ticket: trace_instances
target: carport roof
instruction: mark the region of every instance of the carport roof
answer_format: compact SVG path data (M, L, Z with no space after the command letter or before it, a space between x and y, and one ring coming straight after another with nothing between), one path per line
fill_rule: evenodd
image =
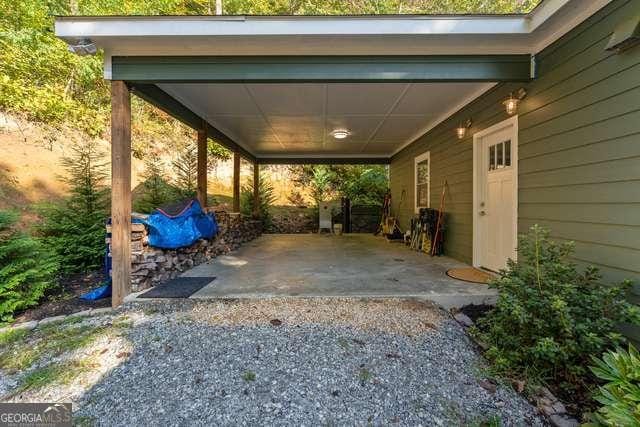
M126 81L135 93L196 129L206 126L210 135L251 160L262 162L388 162L390 157L496 83L507 81L527 81L535 76L534 55L605 5L610 0L546 0L527 15L462 15L302 16L144 16L56 17L56 35L71 45L90 42L104 49L104 78ZM345 128L351 133L346 141L332 141L330 132Z

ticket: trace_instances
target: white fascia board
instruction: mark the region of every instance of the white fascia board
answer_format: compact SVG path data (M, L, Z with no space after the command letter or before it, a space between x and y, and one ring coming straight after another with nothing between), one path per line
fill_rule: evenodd
M205 16L191 17L133 17L71 17L57 18L55 24L55 32L58 37L69 40L82 38L125 37L198 37L221 36L320 36L403 35L430 35L527 34L529 30L529 22L526 16L453 16L441 17L419 16L375 17L239 17L226 18Z

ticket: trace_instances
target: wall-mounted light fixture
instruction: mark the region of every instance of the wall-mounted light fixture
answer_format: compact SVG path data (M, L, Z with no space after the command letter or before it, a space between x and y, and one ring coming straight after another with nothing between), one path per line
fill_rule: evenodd
M513 115L517 112L518 106L521 100L525 98L527 91L523 88L521 88L516 91L510 93L509 98L502 102L505 107L506 111L508 115Z
M465 136L468 128L469 129L471 127L472 123L471 119L467 119L466 121L460 123L458 127L456 128L456 132L458 139L462 140Z

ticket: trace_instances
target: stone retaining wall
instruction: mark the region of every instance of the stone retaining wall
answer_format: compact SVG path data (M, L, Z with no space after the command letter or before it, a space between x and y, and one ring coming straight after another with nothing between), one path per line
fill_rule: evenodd
M190 247L173 250L160 249L148 246L146 230L135 226L132 233L132 261L131 272L132 292L137 292L173 278L192 267L238 248L241 244L259 237L262 232L262 225L261 221L251 219L238 214L230 214L223 212L216 212L219 229L217 236L210 240L200 240Z

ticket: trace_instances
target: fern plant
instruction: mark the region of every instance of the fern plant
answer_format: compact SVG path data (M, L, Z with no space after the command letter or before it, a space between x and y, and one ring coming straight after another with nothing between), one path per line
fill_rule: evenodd
M40 242L16 230L15 225L19 216L13 211L0 211L0 324L11 321L15 312L35 305L48 289L55 285L55 277L58 267L56 261Z
M596 413L592 415L593 421L592 425L625 426L633 426L640 425L640 355L638 351L633 345L629 345L628 351L619 348L614 351L609 351L604 354L601 359L593 357L592 360L594 364L590 369L596 377L606 382L603 386L599 387L594 397L596 401L602 405Z

